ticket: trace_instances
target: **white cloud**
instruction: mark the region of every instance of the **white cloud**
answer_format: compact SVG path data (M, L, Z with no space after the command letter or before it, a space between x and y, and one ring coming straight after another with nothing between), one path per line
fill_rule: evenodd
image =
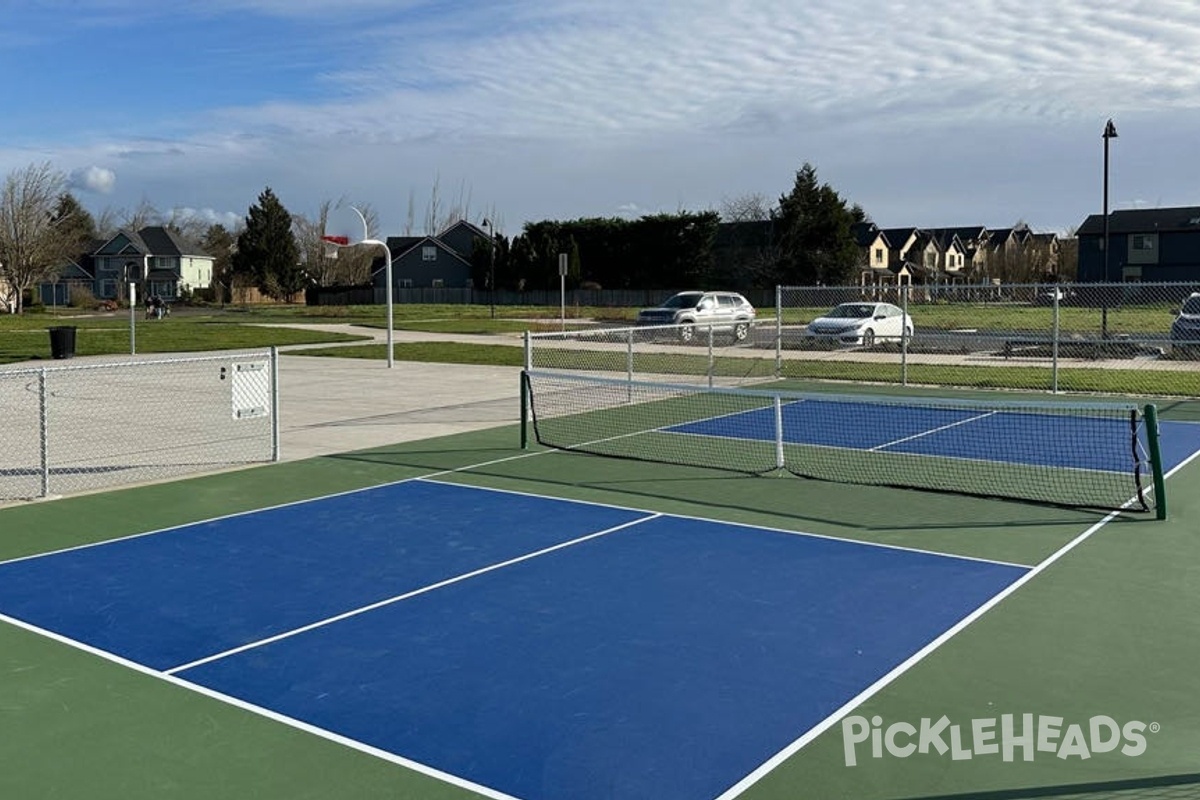
M903 4L885 0L687 0L583 2L579 0L511 0L501 5L468 3L452 15L376 0L253 0L254 11L285 16L320 15L313 42L288 45L354 53L343 65L293 77L320 89L320 100L264 102L147 120L137 141L98 132L92 140L40 147L58 164L116 163L121 172L120 202L209 207L240 218L265 185L301 214L346 193L377 208L384 228L399 229L414 195L417 220L435 181L515 220L715 208L723 197L747 193L778 197L803 161L883 224L1006 224L1023 216L1036 226L1068 227L1096 209L1100 126L1112 115L1122 131L1114 161L1114 197L1162 197L1193 204L1200 174L1186 142L1200 138L1200 61L1180 56L1200 49L1200 4L1190 0L937 0ZM217 0L201 13L221 14L233 0Z
M116 174L113 170L94 166L73 170L69 177L68 183L71 188L86 192L107 195L112 193L116 184Z

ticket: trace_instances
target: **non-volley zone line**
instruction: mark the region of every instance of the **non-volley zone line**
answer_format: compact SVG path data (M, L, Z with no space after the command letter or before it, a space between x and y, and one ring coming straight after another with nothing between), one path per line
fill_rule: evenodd
M871 452L890 452L978 461L1122 472L1132 463L1131 430L1129 418L1045 413L997 408L967 408L805 399L781 404L782 443ZM776 438L775 409L764 407L740 412L726 413L658 429L662 432L732 439L769 440ZM1178 460L1200 447L1196 429L1180 446L1163 451ZM1173 435L1177 432L1166 423L1159 423Z
M0 612L156 670L171 669L452 579L654 516L650 512L565 500L482 491L434 481L415 480L175 528L171 530L0 564ZM60 591L65 582L73 591Z
M174 673L183 679L510 796L524 798L708 800L739 780L788 742L1021 575L1027 568L661 514L604 535L351 617Z

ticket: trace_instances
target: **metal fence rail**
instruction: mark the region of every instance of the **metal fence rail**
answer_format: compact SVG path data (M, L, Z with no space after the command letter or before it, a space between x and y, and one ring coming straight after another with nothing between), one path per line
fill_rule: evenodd
M1200 397L1200 317L1192 323L1191 309L1200 310L1200 299L1187 301L1200 287L1192 283L1115 283L1111 284L1021 284L810 287L780 286L776 292L777 335L781 377L943 386L1097 392L1143 396ZM840 303L887 302L908 313L913 329L911 335L872 336L870 343L817 335L822 324L811 325Z
M274 348L270 351L0 370L0 501L71 494L279 459L278 362Z

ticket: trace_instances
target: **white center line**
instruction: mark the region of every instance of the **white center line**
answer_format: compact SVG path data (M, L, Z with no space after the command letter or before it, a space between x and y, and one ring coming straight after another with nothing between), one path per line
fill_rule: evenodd
M165 670L164 674L172 675L243 652L276 642L344 620L441 588L559 550L576 545L661 517L662 514L655 513L647 516L498 563L456 576L300 627L233 648Z

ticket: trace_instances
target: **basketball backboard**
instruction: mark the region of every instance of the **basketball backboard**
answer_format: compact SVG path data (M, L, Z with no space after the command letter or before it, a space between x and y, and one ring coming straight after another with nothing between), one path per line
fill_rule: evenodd
M367 223L362 213L356 207L346 204L340 204L329 209L321 239L331 245L342 247L358 244L369 238Z

